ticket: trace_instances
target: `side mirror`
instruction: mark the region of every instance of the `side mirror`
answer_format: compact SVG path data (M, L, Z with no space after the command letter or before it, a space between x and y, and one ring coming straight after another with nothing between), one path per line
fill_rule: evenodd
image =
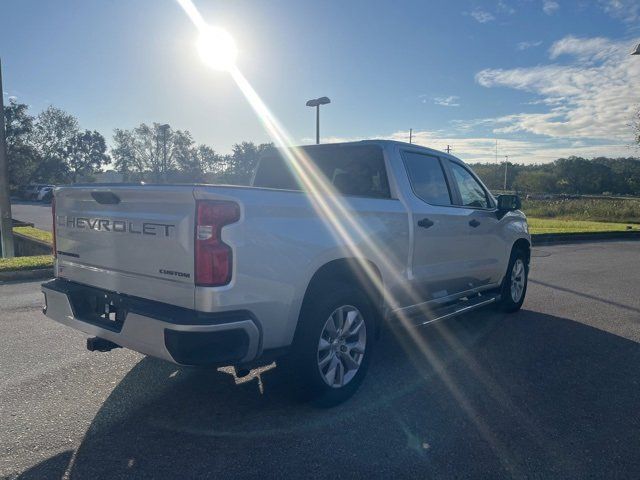
M521 207L521 201L518 195L504 194L497 197L497 209L502 212L506 212L510 211L519 210Z

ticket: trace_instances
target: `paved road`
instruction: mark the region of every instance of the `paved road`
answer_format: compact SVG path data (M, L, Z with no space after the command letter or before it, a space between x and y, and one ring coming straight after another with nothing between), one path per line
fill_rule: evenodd
M83 350L84 335L50 322L38 314L41 301L37 283L0 285L0 476L40 479L53 478L228 478L319 477L510 478L639 478L640 472L640 241L537 248L535 252L529 295L521 313L506 316L489 309L414 332L426 345L424 352L387 336L377 346L376 358L361 390L346 404L328 411L295 404L285 395L286 382L274 367L239 384L225 371L202 371L179 368L123 350L98 355Z
M12 217L15 219L27 222L34 223L35 228L51 231L52 229L52 224L51 205L38 202L16 201L12 201Z

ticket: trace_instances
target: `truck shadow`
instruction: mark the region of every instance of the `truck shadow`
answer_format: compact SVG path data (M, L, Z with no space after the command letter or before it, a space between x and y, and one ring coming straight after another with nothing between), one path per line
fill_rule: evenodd
M184 369L149 358L141 360L116 387L95 418L78 450L58 454L24 472L19 478L107 478L128 477L183 478L364 476L443 477L536 477L540 478L627 477L640 470L640 416L636 415L640 390L640 348L635 342L559 317L528 311L509 316L486 310L396 337L387 331L377 345L375 360L360 391L349 402L328 411L294 403L286 393L286 381L274 367L240 384L227 372Z

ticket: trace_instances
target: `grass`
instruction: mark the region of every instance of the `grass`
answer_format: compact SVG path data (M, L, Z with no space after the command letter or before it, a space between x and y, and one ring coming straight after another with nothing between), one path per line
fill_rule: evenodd
M53 266L53 255L41 255L39 256L16 257L7 259L0 258L0 272L26 270L30 270L51 267Z
M566 220L576 220L596 222L631 223L640 223L640 199L602 198L575 198L573 199L527 200L523 200L523 211L529 216L536 218L552 218Z
M14 227L13 230L16 233L47 243L52 244L53 240L52 233L47 231L42 230L32 227Z
M528 221L530 233L534 234L551 233L570 233L585 232L589 233L598 232L623 231L640 231L640 225L635 224L603 222L576 220L567 220L561 219L528 217ZM632 227L632 230L627 229L628 226Z

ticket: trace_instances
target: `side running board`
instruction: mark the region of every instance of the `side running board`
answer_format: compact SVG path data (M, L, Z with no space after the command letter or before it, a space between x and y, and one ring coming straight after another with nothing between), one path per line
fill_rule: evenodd
M500 294L496 293L479 295L468 298L464 298L453 304L441 307L426 307L422 309L418 307L414 309L411 316L414 326L421 326L454 317L472 311L500 300Z

